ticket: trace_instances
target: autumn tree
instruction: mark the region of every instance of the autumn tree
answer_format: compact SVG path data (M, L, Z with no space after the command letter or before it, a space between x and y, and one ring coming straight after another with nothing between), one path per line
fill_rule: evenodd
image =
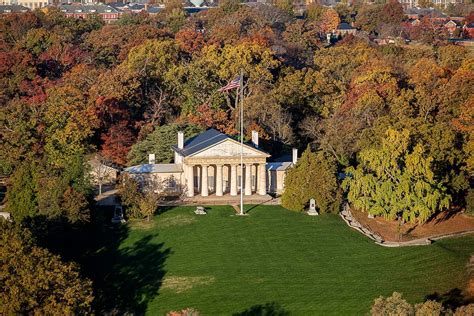
M128 217L133 218L138 218L140 215L139 203L141 195L140 186L138 182L134 178L129 176L128 174L125 174L120 178L121 184L119 187L118 194L119 195L121 204L126 207L125 211Z
M198 54L204 46L205 42L204 38L202 33L192 29L182 29L177 33L175 37L180 49L189 54Z
M119 165L126 165L126 158L129 152L132 145L134 144L135 136L128 126L128 121L120 121L120 122L111 126L106 133L101 134L101 139L103 143L101 147L101 153L103 157Z
M165 16L166 21L168 26L174 33L178 32L180 28L184 25L186 16L186 12L183 7L182 1L178 0L164 0L165 7L163 13Z
M347 178L343 182L343 186L348 192L348 200L357 208L372 215L382 216L391 220L401 218L406 221L424 223L434 214L449 207L451 198L447 193L443 183L436 179L431 166L433 158L426 156L425 150L421 144L417 144L411 149L410 144L410 135L408 130L398 131L389 128L380 146L363 150L358 154L359 164L356 168L351 166L346 169Z
M138 202L138 207L141 215L149 222L152 215L153 216L154 215L158 207L160 199L160 195L152 190L146 190L141 196Z
M340 22L340 19L338 13L333 9L326 9L322 14L322 15L319 22L320 27L323 32L328 33L335 31Z
M308 5L306 13L307 18L312 20L315 21L319 21L322 17L325 11L325 8L321 5L316 3L312 3Z
M338 186L336 176L337 166L334 159L322 152L313 152L308 148L303 154L296 165L289 170L285 179L285 190L282 196L282 205L288 209L298 211L303 211L308 204L310 199L315 198L316 206L322 213L338 212L342 196L338 190Z
M382 9L382 5L371 5L369 6L363 6L358 12L355 23L357 27L366 32L372 34L376 34L378 30L380 21L380 17Z
M231 135L237 134L237 131L235 127L234 121L229 118L229 111L225 111L219 108L215 109L211 108L208 104L204 104L197 107L195 113L191 113L186 117L182 119L185 120L189 123L200 127L203 129L214 128L226 134Z
M45 151L52 164L56 166L62 166L70 162L70 158L77 154L85 154L88 149L87 143L87 139L92 136L94 130L97 126L98 122L94 107L87 102L87 99L83 92L76 87L67 85L49 90L46 104L45 119L46 127L45 132L46 136Z
M92 282L81 277L77 263L63 263L60 257L52 254L46 249L36 246L29 231L4 221L0 221L0 282L1 286L0 291L0 313L5 314L86 314L91 312L91 304L93 300L92 289Z

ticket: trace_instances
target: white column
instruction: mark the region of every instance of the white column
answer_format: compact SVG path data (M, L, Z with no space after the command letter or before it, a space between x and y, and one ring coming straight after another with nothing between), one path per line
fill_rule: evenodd
M194 195L194 166L192 165L188 166L187 167L187 196L189 197L193 197Z
M216 165L216 196L222 196L223 194L223 166L221 165Z
M208 196L208 165L202 165L202 175L201 196L205 197Z
M259 195L266 195L266 169L265 164L259 164L258 167L258 189Z
M252 195L251 178L251 164L246 164L245 167L245 184L244 182L245 190L245 195Z
M237 165L233 164L231 166L230 186L230 195L233 196L237 196Z

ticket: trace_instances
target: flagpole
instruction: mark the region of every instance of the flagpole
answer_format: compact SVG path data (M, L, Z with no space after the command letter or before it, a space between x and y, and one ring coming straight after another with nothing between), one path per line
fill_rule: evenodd
M243 69L241 69L240 74L240 101L241 105L240 108L241 112L240 119L240 132L241 150L240 154L241 166L241 183L240 188L241 186L240 195L240 215L244 215L243 202L243 179L244 175L243 170L243 105L244 107L243 98Z

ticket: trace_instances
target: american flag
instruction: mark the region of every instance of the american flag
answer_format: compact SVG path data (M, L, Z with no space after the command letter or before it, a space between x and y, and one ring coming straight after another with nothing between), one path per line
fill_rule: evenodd
M240 87L240 77L238 77L228 83L226 86L222 87L217 91L222 92L223 92L234 89Z

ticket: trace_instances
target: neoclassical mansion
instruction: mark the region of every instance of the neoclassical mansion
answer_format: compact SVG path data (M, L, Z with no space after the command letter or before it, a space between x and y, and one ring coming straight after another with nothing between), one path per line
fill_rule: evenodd
M239 141L214 129L210 129L185 141L184 132L178 132L177 144L172 146L174 153L174 164L155 164L155 154L149 154L149 163L126 168L124 172L139 180L152 180L156 183L161 183L161 190L170 191L183 191L188 198L192 198L196 196L206 197L211 196L236 196L240 194L241 186L241 179L243 175L243 192L247 197L254 194L264 196L268 193L282 193L284 189L284 180L287 169L296 163L297 151L293 150L292 161L274 162L266 162L270 155L258 147L258 133L252 131L252 143L243 143L243 173L241 173L241 145Z

